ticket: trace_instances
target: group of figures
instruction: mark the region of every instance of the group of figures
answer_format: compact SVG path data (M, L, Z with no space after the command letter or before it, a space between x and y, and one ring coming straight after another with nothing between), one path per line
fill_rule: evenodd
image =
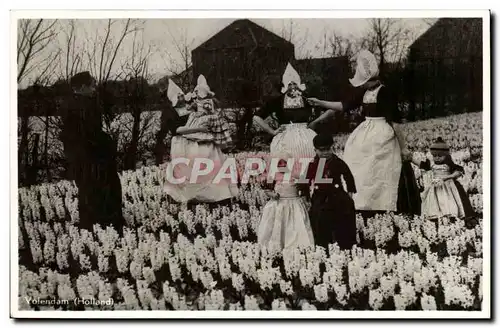
M464 219L475 215L464 189L456 179L463 173L463 168L452 162L449 146L440 138L429 148L433 158L421 163L413 160L413 154L407 150L400 126L401 116L391 90L381 82L376 58L371 52L363 50L358 54L355 75L349 81L353 88L341 101L334 102L304 97L302 93L306 88L296 70L289 63L284 73L282 94L263 105L254 116L254 124L274 137L270 145L270 156L282 160L312 158L306 170L290 172L294 178L305 177L308 182L295 182L280 183L279 174L286 174L286 168L282 167L269 193L270 199L263 210L258 230L258 242L264 246L281 248L316 245L324 246L336 242L342 249L350 249L356 242L356 212L366 217L379 213L392 212L411 215L423 215L431 219L446 216ZM228 124L223 118L205 78L201 74L194 92L186 94L169 80L167 94L178 115L178 123L171 144L172 162L177 158L208 158L217 163L222 163L227 155L222 151L231 140ZM202 180L195 183L167 184L165 190L170 197L179 202L198 202L211 203L230 200L237 195L238 186L234 184L211 183L213 176L208 175ZM332 151L333 139L331 135L317 132L320 125L333 117L340 111L350 111L361 108L365 119L350 135L345 146L342 160ZM411 163L433 172L433 183L421 194ZM192 165L177 165L168 169L176 175L188 177L193 169ZM278 120L279 128L274 130L265 120L272 115ZM317 178L331 179L329 183L314 184ZM326 163L318 176L318 165L322 159ZM314 110L322 111L322 115L315 115Z
M341 101L334 102L304 97L302 93L306 88L295 70L289 63L283 75L281 95L264 104L254 115L252 122L273 137L270 146L270 156L287 162L291 159L312 159L306 169L286 173L287 167L281 167L272 188L268 191L270 199L263 210L258 232L258 242L263 245L283 248L301 245L327 245L336 241L343 248L350 248L356 241L356 212L366 217L377 213L394 212L412 215L423 215L431 219L447 216L463 219L472 218L475 214L464 189L456 179L464 173L463 168L452 162L449 146L439 137L430 149L433 158L418 163L406 147L400 125L401 117L391 91L379 78L377 61L373 53L363 50L358 55L355 75L350 81L352 88ZM61 136L70 170L68 178L75 181L79 190L80 228L92 230L94 223L114 226L120 234L125 225L121 205L121 187L116 165L116 146L111 137L102 130L101 106L96 96L96 81L87 71L71 77L72 98L64 112ZM220 107L204 76L200 75L197 85L192 92L186 94L170 80L164 91L175 110L168 123L172 133L170 159L166 165L166 173L176 177L185 177L184 183L166 183L165 193L174 201L182 203L230 203L238 194L238 183L225 180L213 183L217 168L212 168L213 174L197 175L194 183L190 177L197 174L196 159L209 159L220 168L229 156L224 151L232 142L229 122L225 120ZM319 132L319 127L342 111L350 111L361 107L365 120L349 135L341 160L332 150L332 135ZM421 194L411 163L422 169L432 171L434 181ZM275 130L265 122L269 116L275 117L280 126ZM279 177L289 173L296 179L285 183ZM177 159L189 159L189 163L173 165ZM318 178L330 179L330 183L315 183ZM325 165L319 170L322 160Z

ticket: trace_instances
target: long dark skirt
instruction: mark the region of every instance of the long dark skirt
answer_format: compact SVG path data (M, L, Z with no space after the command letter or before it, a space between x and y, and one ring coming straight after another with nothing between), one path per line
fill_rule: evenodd
M320 191L316 190L312 197L310 215L311 226L314 236L315 244L324 247L328 250L328 244L337 242L341 249L350 249L356 242L356 229L355 206L353 200L343 191Z
M465 218L469 218L474 217L477 215L464 188L463 187L458 181L454 180L454 182L457 188L464 210L465 214Z
M122 189L118 174L115 170L110 170L102 165L87 165L87 170L101 171L99 177L91 177L92 173L86 175L88 178L84 181L77 183L79 190L78 194L80 219L79 224L79 228L93 231L93 225L98 224L103 228L111 226L121 235L126 224L122 211Z
M470 229L474 228L478 223L478 215L475 211L465 190L461 184L458 181L454 180L454 182L457 188L464 210L465 214L465 219L464 217L466 227Z
M416 215L421 215L421 203L420 190L410 161L403 161L402 166L398 190L397 212L401 214Z

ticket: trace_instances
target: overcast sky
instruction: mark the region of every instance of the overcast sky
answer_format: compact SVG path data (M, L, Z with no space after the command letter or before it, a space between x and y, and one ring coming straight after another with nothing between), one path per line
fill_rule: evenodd
M182 61L182 57L176 49L173 40L185 39L192 50L235 20L229 19L149 19L135 22L142 27L140 37L146 46L150 46L152 51L149 61L149 69L153 82L159 78L170 73L177 68ZM284 30L289 31L292 23L293 38L292 42L296 45L296 57L300 58L307 54L316 57L322 57L323 47L319 46L324 38L325 33L329 35L334 32L347 37L357 38L365 34L368 28L368 19L340 19L251 19L256 23L281 36ZM107 20L82 20L77 20L77 30L76 39L78 49L88 49L90 42L85 40L103 38ZM122 50L117 57L114 71L121 69L121 63L125 62L130 54L134 38L130 35L123 43ZM414 35L418 36L428 28L428 24L422 19L404 19L404 23L414 31ZM58 22L60 31L57 42L53 43L51 49L55 49L64 45L66 37L64 31L68 31L69 21L62 20ZM119 20L113 25L111 37L116 40L126 20ZM29 84L32 77L28 77L19 87L24 87ZM62 69L62 67L55 67L55 70Z

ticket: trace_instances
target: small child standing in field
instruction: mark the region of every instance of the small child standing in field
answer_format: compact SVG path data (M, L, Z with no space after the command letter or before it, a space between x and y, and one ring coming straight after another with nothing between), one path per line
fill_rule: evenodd
M352 197L356 190L354 178L348 166L344 161L334 154L332 149L333 143L333 139L331 135L327 134L319 134L313 139L314 146L317 154L313 162L309 165L306 177L310 182L319 177L323 179L331 179L330 183L314 181L314 191L312 196L310 214L312 227L316 244L328 249L328 245L337 242L340 248L345 250L351 248L356 242L356 219L355 206ZM325 161L324 169L321 171L320 163L321 159ZM346 182L347 191L343 189L342 179Z
M468 219L474 217L475 214L469 199L463 187L457 180L464 172L462 167L454 163L451 157L449 147L440 136L434 143L430 149L432 160L427 159L424 163L413 160L414 164L427 171L431 171L432 177L432 183L424 191L422 199L422 215L430 219L436 219L440 217L452 217L460 219Z
M267 193L271 198L264 207L258 228L257 235L258 243L263 246L270 247L278 247L282 249L288 248L314 246L314 238L309 219L308 211L304 200L298 185L291 181L284 181L284 172L275 173L274 190ZM283 171L287 164L282 160L278 166Z

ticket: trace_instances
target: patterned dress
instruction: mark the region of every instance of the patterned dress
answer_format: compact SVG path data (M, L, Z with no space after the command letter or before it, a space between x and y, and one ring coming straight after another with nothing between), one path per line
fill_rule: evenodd
M455 179L449 179L438 184L432 184L425 189L423 195L422 210L422 214L429 219L435 219L440 217L469 218L475 215L473 208L467 195L461 184ZM462 167L450 161L440 164L432 163L428 160L420 164L420 168L426 170L430 170L432 174L432 179L440 179L455 172L464 172Z
M207 127L209 131L173 136L171 146L171 156L174 163L179 159L187 159L187 163L168 164L167 173L167 181L165 187L166 192L176 201L181 202L195 201L204 202L218 202L235 197L238 193L237 182L232 179L219 179L218 174L227 157L222 151L231 141L229 125L215 110L211 99L197 100L197 110L190 114L185 126L190 128L199 127ZM214 165L209 174L199 174L199 170L204 170L206 164L203 159L210 159ZM178 183L171 183L176 179L185 178L184 182Z

